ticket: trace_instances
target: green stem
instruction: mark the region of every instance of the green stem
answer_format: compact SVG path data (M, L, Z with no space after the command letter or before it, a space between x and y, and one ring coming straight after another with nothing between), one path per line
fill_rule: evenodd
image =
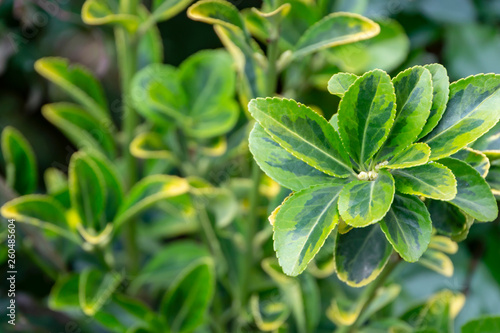
M134 136L134 132L138 122L138 117L132 106L131 93L131 81L137 69L137 42L133 36L123 27L118 27L115 31L116 47L121 81L123 109L122 120L122 130L124 135L122 151L124 160L126 165L125 174L126 188L130 189L137 179L137 166L135 158L131 154L129 148ZM129 269L132 274L137 272L139 264L139 255L136 238L137 232L137 225L135 220L129 222L125 228L125 245L128 258ZM122 0L120 3L120 12L124 14L135 14L139 3L139 0Z

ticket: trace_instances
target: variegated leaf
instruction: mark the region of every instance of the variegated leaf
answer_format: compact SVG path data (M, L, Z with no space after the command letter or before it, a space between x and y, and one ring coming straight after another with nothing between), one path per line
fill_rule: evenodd
M293 156L272 139L270 135L257 123L256 123L249 137L249 147L259 167L270 177L281 185L294 191L299 191L311 186L338 180L338 179L324 173Z
M396 184L397 191L407 194L418 195L440 200L450 200L454 198L457 193L457 182L452 172L444 166L437 163L431 163L429 164L403 169L394 170L392 174L393 174Z
M456 206L479 221L483 222L492 221L498 216L498 209L496 201L489 186L477 171L466 163L453 158L446 158L438 161L442 164L449 168L453 173L457 180L457 196L449 202Z
M490 168L490 162L487 156L481 152L470 148L465 148L452 155L451 157L465 162L471 166L477 171L478 171L483 178L486 177Z
M429 249L423 255L418 262L419 264L436 272L447 277L453 276L454 268L453 263L449 257L445 254L437 250Z
M377 35L380 31L379 25L371 20L358 14L342 12L337 12L327 16L312 26L302 35L297 44L293 53L293 58L300 58L322 49L351 43L362 40L368 39Z
M394 86L396 97L396 116L392 127L386 141L374 159L378 162L386 160L402 151L410 144L414 142L424 126L429 115L432 102L432 77L430 72L426 69L420 66L416 66L399 73L392 81Z
M385 216L389 209L393 200L395 190L394 179L388 171L384 170L380 170L376 179L372 181L357 180L351 182L345 186L340 195L339 202L339 211L342 218L347 224L356 227L363 227L381 220Z
M478 150L482 152L492 160L500 159L500 122L499 122L486 133L473 143L471 145L472 149Z
M338 118L340 134L348 152L358 165L363 165L377 152L384 142L393 124L395 115L396 99L393 86L389 76L384 72L380 70L375 70L365 74L354 82L346 92L339 106Z
M276 98L260 98L250 101L249 110L253 116L273 139L291 154L323 172L333 176L342 177L347 177L353 173L349 159L337 133L329 123L321 116L309 108L292 100Z
M314 186L296 193L283 203L276 215L273 227L274 231L274 245L280 265L285 273L289 275L296 276L302 272L317 253L337 223L339 215L337 205L339 194L344 185L341 181L340 184L329 184Z
M431 239L432 227L432 223L429 212L423 202L414 196L400 194L396 194L393 202L389 211L380 223L380 227L393 247L401 256L405 260L409 262L414 262L418 260L427 248Z
M392 248L390 244L386 239L378 224L363 228L355 228L345 234L337 234L334 256L337 275L339 279L354 287L360 287L366 285L374 280L384 268L388 261L392 252Z
M400 169L412 167L422 165L428 162L429 157L431 153L430 147L424 143L415 143L410 145L405 149L392 158L387 163L381 162L380 168L395 169Z
M441 234L451 237L453 240L458 241L462 240L462 236L467 234L475 219L469 215L450 203L431 199L428 205L428 210L430 213L434 228Z
M438 123L442 116L445 110L448 99L449 93L449 80L446 68L439 64L430 64L428 65L422 66L429 70L432 76L432 80L433 94L431 111L426 123L418 137L419 139L423 137L433 130Z
M447 107L440 121L433 131L426 136L424 140L431 148L431 160L435 160L449 156L466 146L481 136L496 124L500 117L500 75L490 74L481 74L463 79L451 84L450 89L450 95Z
M336 95L340 97L343 97L345 93L351 85L355 82L358 77L357 75L350 73L338 73L334 74L328 82L328 90L331 94Z

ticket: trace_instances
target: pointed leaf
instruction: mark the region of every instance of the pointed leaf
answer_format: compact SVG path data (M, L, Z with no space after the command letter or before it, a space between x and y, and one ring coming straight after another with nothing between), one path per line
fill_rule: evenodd
M440 200L450 200L454 198L457 193L457 182L451 170L440 164L434 163L403 169L394 170L392 173L396 183L397 190L402 193L422 196Z
M82 18L83 22L89 25L99 25L112 24L119 25L124 27L130 32L134 32L137 28L139 24L139 20L136 16L125 14L118 14L113 11L109 6L107 2L103 0L86 0L82 7Z
M69 166L69 186L71 202L72 206L76 211L82 224L89 230L93 230L98 231L103 229L106 222L102 215L104 211L106 194L106 189L104 180L99 168L95 162L86 153L80 152L73 154Z
M405 260L409 262L414 262L418 260L426 250L431 239L432 227L432 222L428 211L423 202L414 196L396 194L392 205L389 211L380 223L380 227L393 247L401 256Z
M57 127L79 148L95 149L104 153L110 157L114 157L116 153L116 148L112 133L109 124L104 121L100 121L89 114L82 108L77 105L69 103L53 103L42 106L42 113L44 117Z
M64 90L73 98L84 106L91 115L98 119L104 118L110 120L108 105L102 87L99 82L90 71L80 65L70 64L67 59L54 57L46 57L35 62L35 69L38 73L54 83Z
M346 177L353 174L349 160L338 135L330 124L321 116L309 108L292 100L276 98L259 98L251 101L249 105L249 110L253 116L273 139L291 154L323 172L333 176Z
M331 94L336 95L340 97L343 97L345 93L351 85L355 82L358 77L354 74L348 73L338 73L334 74L328 82L328 90Z
M274 245L280 265L283 269L284 273L288 275L295 276L299 274L304 270L320 249L338 221L338 211L337 204L339 194L344 184L340 181L339 184L329 184L314 186L296 193L283 203L276 215L275 221L273 226L274 234Z
M461 150L451 156L451 157L462 161L468 164L474 168L484 179L488 174L490 166L490 162L487 156L481 152L467 147L467 148Z
M152 15L156 21L164 21L169 19L173 17L185 9L193 0L154 0L153 5L153 11Z
M421 132L418 137L418 139L423 137L432 131L438 123L442 116L445 110L448 101L449 91L449 80L446 68L439 64L431 64L422 66L429 70L432 76L432 82L433 92L432 105L428 119Z
M214 291L215 279L212 261L205 260L199 264L187 268L185 274L179 277L164 298L162 302L160 312L166 320L171 332L191 332L203 322L205 315L212 300Z
M457 196L449 202L456 206L479 221L483 222L495 220L498 214L498 209L496 201L489 186L477 171L466 163L452 158L446 158L438 161L442 164L449 168L453 173L457 180Z
M339 211L342 218L346 223L355 227L363 227L379 221L385 216L389 209L393 200L395 191L394 180L390 173L381 169L376 180L370 181L357 180L351 182L345 186L340 195L339 202Z
M249 141L250 150L260 168L270 177L281 185L294 191L299 191L308 187L337 180L330 176L309 165L301 160L293 156L272 139L257 122L250 134Z
M350 155L359 166L364 165L379 149L386 139L393 124L395 115L396 99L393 86L389 76L384 72L380 70L375 70L365 74L354 82L345 93L339 106L339 129L342 141Z
M412 167L422 165L427 163L431 153L430 147L424 143L415 143L410 145L392 158L390 160L386 165L383 161L379 168L396 169L400 169Z
M354 287L360 287L368 284L378 276L389 260L392 251L392 247L377 224L363 228L355 228L343 235L337 234L336 246L334 251L336 269L339 279Z
M29 143L21 133L13 127L8 126L2 131L1 142L1 147L3 156L5 163L7 185L13 189L19 194L23 195L32 193L36 189L38 172L37 167L36 160L33 149Z
M378 24L365 17L357 14L340 12L330 14L309 28L302 36L297 43L294 50L293 55L295 59L303 57L319 50L345 44L347 44L362 40L368 39L377 35L380 31Z
M454 82L450 87L450 95L447 107L440 121L433 131L426 136L424 140L431 148L431 161L449 156L474 141L485 133L496 124L500 117L500 75L488 74L480 74Z
M59 202L49 196L32 194L17 198L10 201L3 205L1 209L1 215L8 219L14 219L17 221L27 223L54 232L71 240L79 244L80 240L70 225L66 217L65 211Z
M178 196L187 193L189 189L188 183L185 179L174 176L164 175L155 175L144 178L140 181L132 188L121 206L113 223L117 229L119 227L125 222L158 202L167 198Z
M394 86L396 97L396 116L392 127L386 141L378 153L376 159L378 161L383 161L397 154L403 150L409 145L414 142L424 126L429 115L432 101L432 80L431 73L423 67L419 66L415 66L400 73L392 80Z

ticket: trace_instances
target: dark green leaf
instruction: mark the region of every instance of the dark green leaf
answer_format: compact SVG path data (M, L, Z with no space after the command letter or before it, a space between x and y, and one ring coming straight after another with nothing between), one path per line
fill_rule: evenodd
M469 148L465 148L452 155L451 157L462 161L468 164L474 168L484 178L486 177L489 171L490 167L490 162L486 155L479 151Z

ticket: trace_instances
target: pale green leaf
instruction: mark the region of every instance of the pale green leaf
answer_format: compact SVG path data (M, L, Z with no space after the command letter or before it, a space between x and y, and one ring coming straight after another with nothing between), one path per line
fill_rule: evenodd
M428 211L423 202L416 197L402 194L396 194L393 202L389 211L380 223L380 227L393 247L400 255L403 259L409 262L414 262L418 260L427 248L431 239L432 227L432 222Z
M336 95L340 97L343 97L345 93L351 85L355 82L358 77L354 74L348 73L337 73L332 76L328 82L328 90L331 94Z
M169 19L173 17L185 9L193 0L153 0L153 11L152 15L156 21L164 21Z
M447 107L438 125L423 139L431 148L431 160L435 160L449 156L471 143L481 136L496 124L500 117L500 75L490 74L481 74L456 81L450 85L450 93Z
M423 137L433 130L438 123L442 116L445 110L448 99L449 93L449 80L446 68L439 64L431 64L422 66L429 70L432 76L432 82L433 92L432 105L429 117L421 132L418 137L419 139Z
M283 203L276 215L273 226L274 234L274 245L280 265L283 269L284 273L288 275L295 276L301 273L318 252L338 221L338 210L337 205L339 194L344 185L341 181L339 184L329 184L313 186L296 193Z
M456 197L457 191L457 182L451 170L441 164L435 163L431 163L404 169L393 170L392 173L396 183L396 190L402 193L422 196L440 200L450 200Z
M348 224L355 227L364 227L379 221L386 215L393 201L395 190L394 179L388 171L384 170L380 170L376 179L371 181L359 180L353 181L345 186L341 192L338 205L340 214L343 220Z
M319 50L363 40L376 36L380 31L379 25L367 18L357 14L351 13L338 12L330 14L309 28L301 37L294 48L293 57L297 59L303 57Z
M83 22L89 25L99 25L112 24L122 26L126 28L129 32L133 33L137 28L139 24L139 19L134 15L115 13L113 9L109 5L107 1L103 0L86 0L82 7L82 18Z
M86 268L80 275L78 293L80 305L83 312L88 316L92 316L103 306L120 284L123 278L120 274L113 272L105 273L99 270L91 268Z
M177 158L172 154L164 141L162 135L152 132L140 133L136 138L134 138L130 145L130 151L132 155L138 158L145 159L160 159L177 160Z
M257 122L250 134L249 141L250 150L260 168L271 178L281 185L294 191L299 191L308 187L328 182L335 181L336 179L316 169L299 159L293 156L272 139Z
M394 122L386 141L376 156L376 161L384 161L397 154L414 142L424 126L429 115L432 101L432 77L430 71L420 66L416 66L399 73L392 81L394 86L396 97L396 114Z
M349 160L338 135L330 124L321 116L309 108L292 100L276 98L260 98L250 101L249 110L254 117L272 138L276 142L294 156L323 172L333 176L347 177L353 173Z
M427 163L431 153L430 147L424 143L415 143L410 145L406 148L397 154L386 163L382 161L379 165L379 168L396 169L400 169L412 167L422 165Z
M246 31L243 20L239 13L238 9L231 3L227 1L217 0L201 0L192 5L187 12L189 17L194 20L216 25L222 25L231 29L237 28L243 31Z
M359 166L364 165L379 149L386 139L393 124L396 112L396 98L393 86L389 76L384 72L380 70L375 70L365 74L354 82L345 93L339 106L338 118L339 120L339 129L342 141L350 155Z

